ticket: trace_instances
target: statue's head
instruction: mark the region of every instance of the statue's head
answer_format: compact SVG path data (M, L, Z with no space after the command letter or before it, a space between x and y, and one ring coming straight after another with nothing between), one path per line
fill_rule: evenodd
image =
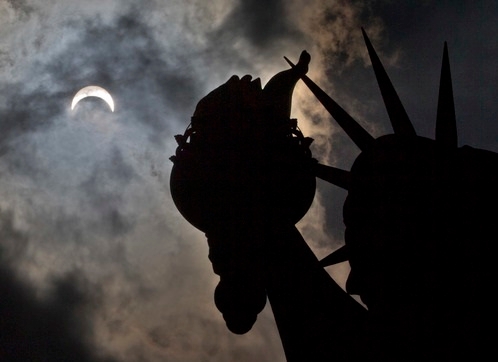
M449 202L455 190L454 186L448 188L448 182L456 172L457 145L456 126L447 52L445 47L436 130L436 141L418 136L390 80L365 32L363 32L372 63L394 132L390 135L374 138L369 134L350 116L308 78L302 77L305 82L361 151L349 172L331 168L325 171L319 168L316 175L349 190L344 209L344 221L346 225L345 244L340 253L333 254L324 261L324 265L346 260L350 261L351 269L346 286L348 293L358 294L371 310L390 308L389 304L410 299L409 293L426 294L422 290L428 286L431 273L436 271L445 249L438 240L452 216L446 210L451 209ZM419 262L427 265L426 269L418 268Z
M361 151L349 172L317 164L317 175L348 190L348 195L344 206L345 246L321 261L324 266L348 260L352 269L346 283L346 290L351 294L359 295L375 321L382 324L389 336L401 343L426 345L421 350L431 350L428 346L437 341L446 349L449 343L477 343L482 334L470 336L465 333L472 328L482 328L494 308L481 293L495 283L491 249L496 239L496 231L493 227L495 214L489 211L498 203L498 155L466 146L458 148L455 114L448 57L446 45L444 51L434 140L417 135L381 63L368 39L364 34L372 63L394 132L374 139L340 107L307 78L303 79Z
M346 286L348 293L360 295L363 302L371 309L386 308L405 300L414 300L414 294L427 294L434 280L430 280L442 259L445 250L440 239L451 222L451 201L456 190L450 180L455 173L456 152L447 152L438 147L436 141L417 136L406 137L393 134L380 137L361 153L355 161L350 171L351 179L344 208L344 222L346 226L345 239L351 270Z

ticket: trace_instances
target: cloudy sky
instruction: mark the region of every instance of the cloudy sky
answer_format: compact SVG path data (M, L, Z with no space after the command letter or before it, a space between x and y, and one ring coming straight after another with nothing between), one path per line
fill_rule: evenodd
M174 135L185 131L198 100L234 74L260 77L264 85L274 73L287 68L283 55L295 61L304 48L313 56L308 75L317 82L376 137L391 131L360 32L363 25L380 55L419 135L433 138L443 41L448 41L453 80L460 143L498 152L498 115L495 89L498 82L498 6L495 1L418 1L232 0L97 0L77 1L67 0L0 0L0 359L5 360L5 351L27 358L36 354L41 360L104 361L284 361L284 356L270 309L266 308L251 332L243 336L230 334L213 302L213 290L218 281L207 258L208 249L204 235L190 225L180 216L171 200L168 183L175 146ZM359 151L313 99L306 87L299 83L294 95L292 116L297 118L302 132L315 139L314 156L323 163L349 169ZM298 226L317 255L322 257L341 245L343 239L342 206L346 193L320 181L314 205ZM87 97L71 112L71 99L79 89L92 83L106 88L114 98L115 110L113 114L102 100ZM348 271L347 262L328 270L342 286Z

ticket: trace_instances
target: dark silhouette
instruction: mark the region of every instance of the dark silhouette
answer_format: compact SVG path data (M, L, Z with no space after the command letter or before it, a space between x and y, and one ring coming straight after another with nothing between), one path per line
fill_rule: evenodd
M200 101L185 135L177 137L178 147L171 176L171 192L179 211L195 226L206 233L210 249L209 257L220 280L215 292L215 301L231 331L244 334L252 327L268 296L288 361L351 360L441 361L465 358L478 361L494 351L492 333L497 318L490 298L495 282L491 248L497 234L494 224L498 199L498 154L465 146L458 149L450 70L446 45L444 51L436 125L436 141L417 136L408 116L367 36L363 33L394 133L375 139L306 76L310 57L305 51L296 65L277 75L261 90L259 79L252 81L250 76L234 77ZM298 79L302 80L362 151L349 172L320 164L312 159L309 147L311 140L302 136L295 120L289 119L292 90ZM349 191L344 207L345 246L319 262L293 225L307 212L314 195L315 175ZM349 259L352 268L346 286L349 294L358 294L368 307L368 312L335 284L322 267Z

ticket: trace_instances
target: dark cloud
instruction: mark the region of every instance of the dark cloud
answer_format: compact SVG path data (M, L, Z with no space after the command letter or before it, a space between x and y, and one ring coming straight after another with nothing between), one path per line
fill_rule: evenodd
M27 19L34 10L33 6L32 6L25 0L6 0L6 3L8 3L16 13L20 20Z
M81 290L83 283L75 274L56 280L53 285L53 291L48 297L40 298L29 284L20 280L13 272L2 265L0 269L0 313L1 317L0 322L0 360L5 361L109 361L113 359L100 357L93 352L96 348L92 347L90 321L91 314L86 309L90 292Z
M48 292L44 293L17 275L16 266L22 259L29 237L15 226L12 212L2 212L0 220L0 329L0 360L5 361L111 361L111 358L103 358L95 353L95 347L89 347L93 345L91 323L92 311L99 303L99 288L88 283L80 272L69 273L52 281Z
M14 226L14 217L12 211L8 211L0 210L0 242L1 240L0 249L0 261L3 263L11 263L11 261L19 259L23 254L28 243L29 237Z
M289 18L287 12L286 2L281 0L274 0L262 2L255 0L244 0L238 2L227 17L221 27L216 30L217 34L223 38L231 38L234 42L237 39L244 39L257 48L261 49L270 46L275 46L279 40L292 37L294 39L300 35L296 28L289 22Z
M127 233L133 228L133 220L126 216L123 211L124 207L123 195L127 186L137 175L131 166L126 162L118 149L114 148L113 152L110 158L106 160L104 164L98 164L88 179L82 183L81 187L85 193L85 199L90 210L94 210L94 225L90 226L94 231L96 229L105 230L108 235L113 236L119 236Z
M29 133L42 130L52 125L54 120L62 113L64 105L59 102L54 102L52 98L59 99L67 95L59 92L53 94L46 88L40 87L32 91L27 92L21 84L14 85L2 86L0 92L4 93L5 101L5 106L0 109L0 135L0 153L4 153L8 151L9 147L9 142L18 137Z

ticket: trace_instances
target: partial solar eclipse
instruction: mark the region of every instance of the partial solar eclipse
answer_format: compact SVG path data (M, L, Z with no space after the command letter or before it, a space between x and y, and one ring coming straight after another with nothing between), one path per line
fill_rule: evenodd
M114 103L112 98L109 92L103 88L98 86L93 85L87 86L79 90L75 95L72 101L71 109L72 111L79 101L87 97L96 97L100 98L106 102L110 108L113 113L114 111Z

